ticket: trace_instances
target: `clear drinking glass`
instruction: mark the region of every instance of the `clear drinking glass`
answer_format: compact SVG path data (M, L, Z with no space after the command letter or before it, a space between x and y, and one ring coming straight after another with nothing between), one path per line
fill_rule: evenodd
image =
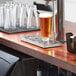
M4 12L3 14L4 10L3 12L4 8L3 4L1 5L0 6L0 27L3 27L4 25Z
M26 5L22 4L20 8L20 21L19 26L23 28L24 27L26 27L27 21L26 9Z
M10 30L8 29L12 30L10 29L15 29L16 27L16 13L17 5L16 7L15 3L12 2L14 1L7 1L4 5L4 29Z
M16 5L15 4L11 4L9 7L10 11L10 23L11 29L15 29L16 27Z
M52 17L53 15L51 11L50 13L48 12L46 13L41 13L39 14L40 24L40 29L41 37L43 42L49 42L49 41L51 37L52 24Z
M33 9L35 21L35 25L37 29L39 26L39 16L37 12L37 8L34 4Z
M28 8L27 13L28 17L27 18L27 28L31 28L31 20L33 11L32 13L32 7L31 6L27 6L27 10Z
M5 18L4 23L4 29L8 29L7 30L11 28L10 23L10 12L9 5L5 4L4 9L4 14Z
M17 19L16 17L17 13L16 15L17 9L17 7L14 3L13 6L13 28L16 28L16 19Z
M34 5L30 5L32 6L28 6L27 10L28 8L27 13L28 17L27 18L27 28L38 28L39 26L39 19L36 6Z
M17 10L16 14L16 22L18 28L20 24L20 15L21 3L16 3L17 7L17 8L16 12Z
M10 29L22 28L26 28L24 29L28 28L26 29L31 28L29 29L34 28L38 28L39 26L39 19L36 6L34 5L30 5L26 4L16 3L12 1L7 1L4 5L3 7L1 4L0 9L0 27L2 27L3 25L4 29L10 30L8 29L12 30Z

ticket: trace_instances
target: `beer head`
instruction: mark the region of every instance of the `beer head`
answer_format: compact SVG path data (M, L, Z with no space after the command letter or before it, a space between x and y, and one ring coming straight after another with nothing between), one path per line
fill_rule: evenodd
M41 36L43 41L48 41L51 36L52 23L52 13L41 13L39 14L40 22L40 28Z
M40 13L39 16L41 18L48 18L53 16L53 13L51 12L47 13Z

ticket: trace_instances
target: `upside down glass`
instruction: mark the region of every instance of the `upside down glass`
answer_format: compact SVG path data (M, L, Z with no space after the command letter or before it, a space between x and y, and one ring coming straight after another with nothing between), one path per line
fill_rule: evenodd
M40 15L39 13L40 23L40 31L42 39L42 41L50 42L49 41L51 36L52 24L52 15L53 17L52 13L41 13Z

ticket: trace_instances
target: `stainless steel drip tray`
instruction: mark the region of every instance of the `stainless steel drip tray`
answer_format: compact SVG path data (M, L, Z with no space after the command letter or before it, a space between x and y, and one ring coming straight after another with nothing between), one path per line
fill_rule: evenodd
M21 39L22 41L30 43L40 47L44 48L57 47L63 45L58 41L56 41L50 40L49 43L45 42L43 42L40 36L28 36L24 37L21 37Z

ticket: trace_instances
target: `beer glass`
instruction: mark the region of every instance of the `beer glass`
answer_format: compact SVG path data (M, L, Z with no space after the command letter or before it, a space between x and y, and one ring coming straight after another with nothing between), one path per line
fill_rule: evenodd
M39 14L40 24L40 34L41 32L42 41L43 41L46 42L44 41L49 42L51 36L52 24L52 16L53 16L52 12L48 13L41 13Z

